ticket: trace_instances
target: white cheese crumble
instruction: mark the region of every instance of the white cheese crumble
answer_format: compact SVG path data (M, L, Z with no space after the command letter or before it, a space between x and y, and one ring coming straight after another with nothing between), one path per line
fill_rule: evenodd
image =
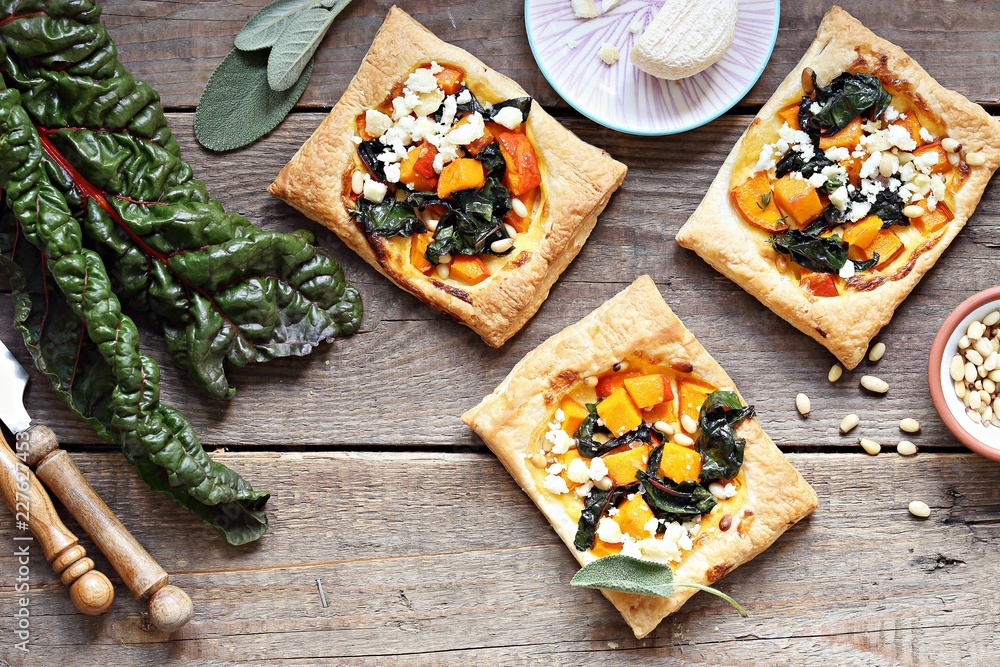
M844 279L849 279L854 276L856 272L856 268L854 262L849 259L839 271L839 276Z
M838 162L846 160L850 157L850 151L845 147L836 146L838 147L831 147L825 151L825 157L831 161Z
M618 62L620 55L619 50L616 45L605 43L598 49L598 55L603 62L608 65L612 65Z
M913 161L913 164L916 169L924 173L929 173L932 167L939 161L940 156L937 150L931 150L916 156Z
M470 102L472 98L471 93L467 88L464 88L458 92L455 99L458 104L466 104Z
M829 200L838 210L842 211L846 210L849 200L849 196L846 187L842 186L829 195Z
M638 543L629 536L625 534L625 538L622 544L621 555L639 559L641 559L643 555L641 550L640 543Z
M374 203L381 203L388 192L386 184L373 180L369 174L365 172L363 186L363 194L364 198Z
M444 138L444 142L452 145L456 147L468 144L482 137L485 129L484 119L480 113L476 112L467 116L467 121L456 127L447 133Z
M584 499L590 493L594 486L592 482L588 481L575 489L576 495Z
M822 106L814 101L809 108L810 114L811 112L814 116L822 111Z
M405 83L405 87L416 93L428 93L438 89L438 83L436 78L429 68L420 68L411 73L408 77Z
M651 535L655 536L659 527L659 520L654 517L647 521L643 526L643 530Z
M497 123L509 129L513 130L523 122L523 117L520 111L514 107L504 107L494 116L493 120Z
M878 172L882 156L881 151L874 151L863 163L860 170L860 178L865 179Z
M817 189L821 187L827 182L828 178L827 176L820 172L821 173L815 173L807 179L811 186Z
M609 517L602 517L598 524L596 532L598 538L604 542L613 544L622 543L625 539L618 523L613 519Z
M590 481L590 469L587 463L582 458L574 458L569 464L567 471L567 476L570 481L579 484L583 484Z
M887 122L892 122L900 118L900 113L895 108L890 105L883 113L883 117Z
M381 137L392 125L392 119L387 115L375 109L367 109L365 116L365 131L370 135L375 138Z
M589 468L590 472L590 479L596 483L608 475L608 468L601 457L595 457L591 459Z
M455 119L457 111L457 102L455 96L449 95L444 100L440 124L446 126L451 126ZM433 124L428 117L423 117L427 122L425 123L428 128L433 128Z
M563 478L555 475L548 474L543 481L543 487L548 491L556 495L561 495L569 492L568 486Z
M561 463L557 462L552 464L546 468L546 473L553 475L558 475L565 469L565 465Z
M634 35L638 35L643 29L643 25L640 19L636 19L631 22L629 27L629 31Z
M571 0L571 6L576 16L580 18L596 18L598 14L597 6L593 0Z
M575 39L571 37L567 37L565 40L566 45L571 49L575 49L579 44L579 40Z
M392 183L398 183L401 176L401 166L397 163L385 165L384 172L387 182Z
M921 138L924 142L929 143L934 142L935 138L925 127L921 126L918 133Z
M607 13L613 9L620 4L621 0L602 0L602 13Z

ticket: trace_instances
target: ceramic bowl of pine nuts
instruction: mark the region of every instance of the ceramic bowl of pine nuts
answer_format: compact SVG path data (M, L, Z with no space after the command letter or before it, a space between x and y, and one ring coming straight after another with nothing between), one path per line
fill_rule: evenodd
M974 451L988 458L1000 461L1000 285L972 296L957 307L944 321L932 345L929 357L928 380L933 403L944 423L960 441Z

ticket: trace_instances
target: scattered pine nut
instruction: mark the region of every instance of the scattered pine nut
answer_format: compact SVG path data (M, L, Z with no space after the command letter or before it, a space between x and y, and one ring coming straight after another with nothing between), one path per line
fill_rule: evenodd
M908 504L908 511L914 516L921 518L927 518L930 514L930 509L928 505L922 501L914 500Z
M828 373L828 381L832 383L838 381L841 377L843 373L843 368L838 364L834 364L830 369Z
M691 417L686 414L681 416L680 423L682 428L686 433L691 434L695 433L698 429L698 425L696 421Z
M694 445L694 440L688 436L682 433L676 433L673 437L673 441L677 444L689 447Z
M811 410L811 402L808 396L804 393L800 393L796 397L795 404L798 411L802 416L808 416Z
M962 357L960 354L956 354L952 359L949 366L950 377L957 382L965 379L965 365Z
M864 389L875 393L882 394L888 393L889 388L889 384L883 380L875 376L866 375L861 377L860 384Z
M879 342L874 345L870 351L868 356L869 360L873 362L877 362L883 358L886 350L886 346L883 342Z
M970 152L966 154L966 161L968 165L973 166L982 166L985 162L985 156L980 152Z
M917 447L913 443L909 441L903 440L898 443L896 449L899 454L903 456L914 456L917 452Z
M599 381L596 376L590 376L585 379L585 384L590 387L596 387Z
M920 431L921 427L917 420L910 418L904 418L899 423L899 429L907 433L917 433Z
M859 439L859 443L868 454L874 456L878 454L881 450L881 445L876 441L863 437Z
M949 153L955 153L961 148L961 144L956 140L950 137L946 137L941 140L941 145L944 150Z
M535 467L540 468L545 468L547 463L546 457L541 453L536 453L531 456L531 462Z
M859 423L859 417L855 414L851 413L844 417L839 427L842 434L846 434L855 428Z
M907 205L902 209L902 213L905 217L910 218L914 218L919 217L924 214L924 209L922 207L914 205Z
M995 310L983 317L982 323L986 326L993 326L1000 323L1000 310Z
M663 434L667 436L671 436L675 434L674 428L666 422L661 420L657 420L653 425L653 428Z

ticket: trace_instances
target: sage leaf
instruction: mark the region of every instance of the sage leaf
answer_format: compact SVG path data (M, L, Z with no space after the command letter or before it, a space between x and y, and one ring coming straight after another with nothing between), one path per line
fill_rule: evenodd
M339 13L349 5L351 0L320 0L293 15L283 23L284 28L271 49L267 65L267 83L273 91L284 91L295 86L333 21Z
M673 581L673 569L666 565L642 560L623 555L611 555L599 559L589 564L578 571L571 581L572 586L619 591L633 594L660 597L671 597L676 587L685 587L694 588L717 596L728 602L743 618L748 617L746 610L731 597L709 586L687 582Z
M268 133L280 123L298 100L307 85L312 69L312 62L307 62L291 89L279 92L268 86L266 64L269 55L263 51L246 52L234 48L214 71L200 99L195 116L195 134L200 144L213 151L226 151L246 146Z
M253 15L237 35L235 41L236 48L246 51L252 51L272 47L286 27L286 22L297 13L313 5L317 4L317 0L276 0L266 5Z

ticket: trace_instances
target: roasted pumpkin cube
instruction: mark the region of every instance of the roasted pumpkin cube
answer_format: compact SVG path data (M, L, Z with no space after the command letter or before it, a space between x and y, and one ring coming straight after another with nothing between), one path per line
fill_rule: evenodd
M925 210L924 214L915 218L911 219L911 224L923 233L933 233L940 229L954 218L948 207L942 202L938 202L934 210L930 211Z
M406 157L400 165L400 182L412 186L417 192L432 192L437 188L438 178L433 168L433 162L438 150L428 142L424 141L420 145L411 147L408 152Z
M603 460L608 469L608 474L616 485L623 485L636 481L636 470L645 470L647 459L652 448L648 443L628 450L604 456Z
M835 147L844 147L849 149L853 149L860 143L862 135L862 121L860 117L855 117L849 124L833 135L820 138L819 148L823 151Z
M882 227L883 222L877 215L869 215L850 226L844 231L843 240L853 246L864 248L870 245L873 241Z
M794 130L800 130L798 115L800 107L799 103L795 103L786 107L778 112L778 116Z
M586 407L568 396L563 398L560 404L560 408L563 412L564 416L562 423L562 429L572 437L588 415Z
M677 424L677 418L676 410L672 396L664 402L647 409L643 410L643 418L645 422L654 423L657 421L663 421L669 424Z
M590 549L591 554L598 558L610 555L619 554L622 549L622 543L607 543L595 537L594 546Z
M861 181L860 171L863 165L863 160L860 158L852 157L840 162L841 166L843 166L848 176L848 182L856 187L860 187Z
M603 398L607 397L616 390L624 388L624 380L629 378L638 377L641 373L634 371L623 371L623 372L607 374L600 377L595 388L598 397Z
M948 154L941 145L940 140L927 144L918 148L912 152L915 160L923 156L927 156L933 153L935 156L935 161L931 167L930 174L942 174L951 170L952 166L948 158Z
M640 409L651 407L666 400L665 379L661 374L652 374L631 378L624 379L624 386L635 403Z
M535 151L528 137L523 133L512 131L506 131L498 134L494 132L507 166L503 183L510 191L513 196L519 196L530 191L541 183L541 176Z
M478 284L490 276L490 272L480 257L468 255L456 255L451 262L449 277L461 282L468 284Z
M642 415L624 388L619 388L614 391L606 398L597 404L596 410L608 429L617 437L629 432L642 424Z
M439 72L434 75L437 81L438 86L443 90L446 95L454 95L461 89L463 82L464 75L462 71L456 68L448 66L444 66Z
M626 500L618 506L618 513L615 518L622 532L638 540L651 537L655 534L646 530L646 526L655 516L641 494L636 493L632 498Z
M438 180L437 191L439 197L443 199L450 196L454 192L464 190L481 188L485 183L485 172L481 162L471 158L459 158L447 164L442 170Z
M870 253L879 253L879 262L875 268L881 268L885 266L895 259L904 249L904 245L895 232L890 229L885 229L880 232L868 249Z
M816 189L807 180L787 175L775 181L773 188L773 197L777 206L789 216L800 227L805 225L821 215L824 208Z
M688 380L680 380L678 386L681 416L686 415L697 421L700 413L700 409L708 395L715 391L715 388L711 386L696 380Z
M822 297L832 297L839 296L839 291L834 276L828 273L809 273L802 276L800 280L800 286L809 293L815 296Z
M788 229L788 225L776 205L773 195L770 182L765 172L761 171L755 174L742 184L735 187L730 194L733 205L746 221L755 226L770 232L776 232Z
M665 442L663 446L663 451L658 470L660 476L671 480L678 484L687 481L698 481L701 469L701 455L699 451L670 442Z
M433 232L423 232L425 233L415 234L410 238L410 262L416 269L424 273L425 275L431 273L436 267L424 257L426 249L433 239Z

